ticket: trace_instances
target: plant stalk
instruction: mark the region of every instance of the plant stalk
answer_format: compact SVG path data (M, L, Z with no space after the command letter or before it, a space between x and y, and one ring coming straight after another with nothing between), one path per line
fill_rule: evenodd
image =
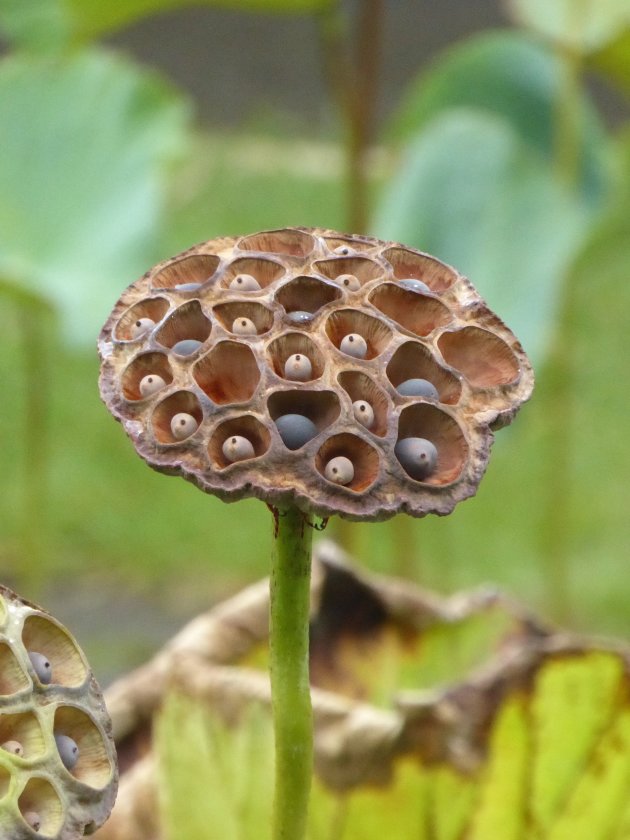
M313 763L313 733L309 673L309 632L312 529L310 519L295 507L291 506L277 513L270 590L270 669L275 748L275 791L273 811L272 840L301 840L305 836Z

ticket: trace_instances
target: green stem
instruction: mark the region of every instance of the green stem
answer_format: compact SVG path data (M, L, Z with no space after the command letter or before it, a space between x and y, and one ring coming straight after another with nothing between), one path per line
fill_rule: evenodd
M275 741L275 794L273 815L272 840L301 840L305 834L313 761L313 739L309 673L309 630L311 553L312 531L310 519L294 507L289 507L278 514L272 561L270 622L270 662L272 701Z

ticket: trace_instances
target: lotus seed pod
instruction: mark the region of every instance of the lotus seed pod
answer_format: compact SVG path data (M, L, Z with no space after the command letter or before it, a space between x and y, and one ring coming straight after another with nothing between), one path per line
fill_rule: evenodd
M5 750L5 751L17 756L23 756L24 752L23 746L19 741L15 740L10 740L5 742L1 745L1 749Z
M129 435L137 451L155 470L182 476L226 501L255 497L276 508L294 504L306 514L326 517L337 514L352 520L382 521L402 511L417 517L449 513L458 502L474 494L487 466L494 431L509 423L533 389L533 375L527 357L515 336L485 303L465 276L432 256L396 243L324 229L290 227L279 230L208 240L154 267L121 293L98 341L102 364L100 385L104 402ZM417 479L418 469L404 470L396 453L400 440L428 438L439 453L428 482ZM341 492L325 476L326 463L339 454L349 458L356 472L349 492ZM223 448L226 439L243 436L251 443L256 456L243 459L235 470ZM160 325L134 342L129 341L130 324L139 313ZM139 380L148 375L160 375L168 385L140 400ZM295 355L310 361L312 371L302 379L284 365ZM180 341L203 340L196 352L182 356L173 348ZM175 286L194 281L203 283L186 298ZM170 423L179 412L194 420L172 429ZM240 331L245 320L254 324L257 332Z
M201 347L203 342L195 339L185 339L177 342L171 349L173 353L182 356L188 356L194 354Z
M308 418L302 415L296 414L287 414L277 418L276 422L276 426L281 437L286 447L292 450L300 448L310 440L315 437L317 433L317 429L314 423Z
M293 354L285 361L284 372L286 378L297 381L309 381L312 377L312 364L308 357L302 354Z
M223 455L230 462L236 462L249 459L255 457L255 451L251 441L242 436L231 436L224 441L222 448Z
M438 455L437 450L433 443L423 438L410 437L399 440L395 447L395 455L407 473L416 480L421 481L430 476L435 470L437 463Z
M155 322L151 318L143 317L135 321L131 328L131 339L137 339L143 336L151 330L155 326Z
M397 387L398 393L404 396L418 396L436 400L439 400L439 392L433 384L427 380L420 378L411 378L400 383Z
M139 387L140 394L145 398L152 396L166 386L165 380L160 376L156 374L150 374L145 376L140 380Z
M365 339L359 334L354 333L345 336L342 340L339 347L340 350L348 355L362 359L366 357L368 349Z
M229 285L230 288L234 290L245 291L257 291L261 288L259 283L254 276L247 274L237 274L232 280Z
M198 426L197 420L191 415L181 411L172 417L170 425L173 436L178 440L182 440L190 436L197 430Z
M177 284L175 287L176 290L180 292L192 292L196 291L201 288L201 283L192 282L188 283Z
M361 288L361 284L358 278L351 274L343 274L336 277L336 282L341 286L349 291L353 292L357 291Z
M34 670L40 682L44 685L50 684L52 677L52 669L49 660L43 655L37 652L29 651L28 655Z
M400 281L401 285L415 292L422 293L430 293L430 288L422 281L415 279L404 279Z
M375 418L374 411L371 405L364 400L358 400L353 402L352 406L355 419L364 427L370 429L374 426Z
M257 335L257 330L256 326L252 320L246 317L238 317L233 321L232 328L232 333L239 335Z
M353 481L354 475L354 467L351 461L346 456L337 456L329 461L325 468L325 476L330 481L342 485L346 485Z
M25 840L36 835L51 840L78 840L100 828L110 813L116 794L118 778L111 723L101 693L83 653L71 633L52 616L34 604L23 600L6 587L0 586L0 689L2 741L0 748L0 839L5 840ZM49 690L44 685L51 673L55 683ZM84 753L79 759L78 748Z

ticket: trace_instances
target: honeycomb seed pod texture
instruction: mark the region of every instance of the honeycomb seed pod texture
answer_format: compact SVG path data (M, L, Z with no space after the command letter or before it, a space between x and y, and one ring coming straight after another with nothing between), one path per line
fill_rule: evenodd
M494 429L509 423L534 386L528 359L513 333L489 309L467 278L436 258L398 244L321 229L289 228L244 236L213 239L155 266L123 293L103 329L99 341L102 397L115 417L121 421L139 454L156 470L181 475L228 502L255 496L276 507L294 504L307 513L324 517L335 513L354 520L384 520L402 511L418 516L449 513L457 502L474 494L487 464ZM398 442L409 437L431 441L438 453L435 468L420 481L395 455ZM344 485L328 479L325 470L332 458L346 457L353 466L353 479ZM233 435L250 441L252 456L234 461L226 456L224 443ZM398 386L411 380L425 380L438 395L399 393ZM188 414L191 434L179 439L170 426L177 414ZM374 416L370 425L359 422L354 412L358 402L365 402ZM160 377L165 386L149 393L141 385L147 376ZM290 369L296 357L309 360L300 379ZM286 431L296 419L312 431L302 444L301 429ZM185 341L196 349L185 356L173 351Z
M94 832L108 817L116 796L118 776L110 722L100 690L78 645L68 630L42 609L23 600L10 590L0 586L0 837L4 840L31 840L36 837L54 840L73 840ZM72 752L72 760L60 753L60 746Z

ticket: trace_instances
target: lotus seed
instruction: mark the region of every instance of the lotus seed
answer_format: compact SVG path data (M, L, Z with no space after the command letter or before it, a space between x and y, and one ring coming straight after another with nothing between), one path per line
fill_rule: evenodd
M232 280L229 285L230 288L245 291L255 291L260 290L261 286L254 276L247 274L237 274Z
M171 349L173 353L183 356L189 356L196 352L202 345L201 341L193 339L185 339L177 342Z
M198 429L198 422L193 416L187 413L177 413L171 420L170 426L173 436L179 440L183 440L193 434Z
M303 354L292 354L286 361L284 367L284 374L287 379L298 381L306 381L312 378L312 365L310 359Z
M38 652L28 652L29 658L40 683L46 685L50 684L52 677L52 670L50 661L42 654Z
M18 741L14 740L9 740L0 745L0 748L14 755L19 756L23 756L24 752L22 744Z
M317 428L313 422L308 418L299 414L286 414L277 418L276 425L281 438L288 449L295 450L299 448L317 435Z
M374 424L375 417L372 406L367 402L363 400L358 400L353 402L352 406L355 419L366 428L371 429Z
M427 380L420 378L411 378L400 383L397 387L398 393L404 396L418 396L438 400L439 398L439 393L434 385Z
M433 443L423 438L410 437L399 440L395 446L395 455L407 473L413 478L420 481L431 475L436 468L438 455L437 450Z
M431 291L428 285L422 281L415 279L410 278L408 279L404 279L400 281L400 284L411 290L415 292L422 293L430 293Z
M329 461L325 468L325 476L330 481L342 485L347 485L354 479L354 467L352 463L347 457L341 456L337 456Z
M155 325L155 323L152 319L144 317L146 318L139 318L132 326L130 331L132 339L137 339L149 332Z
M79 750L78 746L74 740L68 736L63 734L55 734L54 736L58 752L61 760L66 769L71 770L74 768L79 758Z
M353 333L345 336L341 341L339 349L348 355L362 359L366 357L368 349L366 341L361 335Z
M175 285L175 290L182 292L191 292L196 291L200 288L202 284L198 282L192 282L188 283L183 283Z
M165 381L161 376L155 374L150 374L145 376L140 380L139 389L141 395L146 398L156 393L167 385Z
M306 323L312 320L314 316L311 312L300 310L295 310L287 313L287 317L292 321L296 323Z
M359 279L355 276L351 274L343 274L336 277L336 282L343 287L350 291L356 291L360 289L361 285Z
M225 440L222 447L222 451L225 458L230 462L236 462L248 459L254 457L255 451L251 441L242 436L231 436Z
M28 811L23 814L23 817L28 826L36 832L40 831L41 825L41 820L40 816L37 812L33 811Z
M257 330L256 326L252 320L246 317L238 317L233 321L232 328L232 332L238 335L257 335Z
M334 249L334 253L338 255L347 256L350 252L350 248L346 246L342 245L339 246L338 246Z

